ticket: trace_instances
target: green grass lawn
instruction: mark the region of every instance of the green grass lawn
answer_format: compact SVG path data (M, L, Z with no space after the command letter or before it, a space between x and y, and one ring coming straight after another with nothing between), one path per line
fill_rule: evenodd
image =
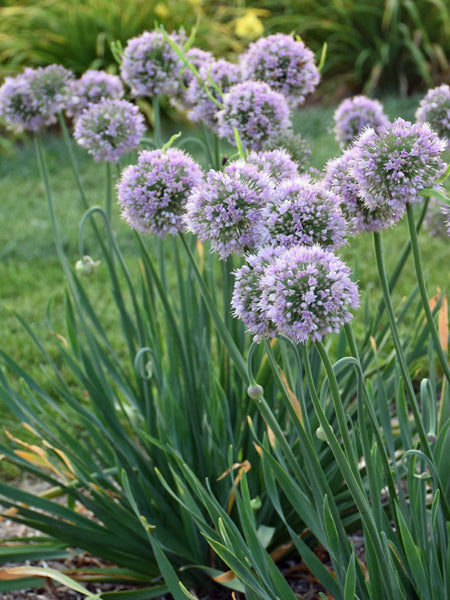
M41 338L51 354L55 331L64 332L63 309L64 277L55 252L44 192L37 168L32 144L26 144L17 148L14 155L0 157L0 178L2 186L2 200L0 209L0 348L14 357L32 376L45 383L45 366L14 314L18 314L29 323ZM53 191L65 249L73 264L78 258L78 228L83 212L63 140L53 133L45 138L45 147ZM335 107L309 106L295 116L295 129L309 141L312 150L311 165L321 169L328 158L339 155L339 148L329 132ZM379 296L371 236L354 238L341 252L352 268L360 284L362 298L369 297L371 305L375 304ZM430 296L448 285L448 240L431 238L425 233L421 233L423 256ZM90 204L104 205L105 166L91 161L83 151L75 149ZM88 280L89 290L94 303L101 307L104 318L110 320L111 332L115 331L115 318L110 306L108 295L109 285L106 269L103 264L94 278ZM131 270L136 272L133 235L128 226L121 221L118 208L114 206L114 226L119 244L128 260ZM384 235L388 268L393 265L407 237L407 228L404 222ZM420 96L406 99L386 98L384 104L390 118L401 116L412 121ZM399 284L395 299L397 306L415 284L413 267L410 260ZM1 423L8 427L15 427L12 417L2 411ZM97 250L92 239L87 236L87 252L95 258ZM47 318L49 302L54 319L50 325ZM168 135L176 130L177 125L171 124L167 131ZM120 332L117 327L117 341L120 345ZM356 329L361 333L363 327L361 323Z

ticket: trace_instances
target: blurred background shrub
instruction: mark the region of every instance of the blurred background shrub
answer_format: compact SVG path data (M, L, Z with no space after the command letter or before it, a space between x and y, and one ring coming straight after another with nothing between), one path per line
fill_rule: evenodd
M79 75L89 68L117 69L110 48L110 41L119 40L124 44L128 39L154 27L155 22L163 23L169 31L183 26L189 32L197 25L196 45L210 50L217 56L236 57L253 39L277 31L298 33L319 57L324 42L329 45L320 95L338 97L362 91L367 94L389 92L411 93L450 80L450 9L447 0L301 0L240 0L230 3L212 0L118 0L112 3L108 0L0 0L0 76L19 71L25 65L35 66L60 63Z

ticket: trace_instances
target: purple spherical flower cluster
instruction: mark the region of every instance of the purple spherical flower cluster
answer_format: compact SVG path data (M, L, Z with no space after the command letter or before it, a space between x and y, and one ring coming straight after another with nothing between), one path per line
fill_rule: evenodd
M305 101L306 96L313 91L319 82L320 76L314 61L314 56L311 50L307 48L301 40L295 40L290 36L282 34L275 34L260 39L249 46L248 50L241 55L240 62L244 79L255 79L269 84L271 88L283 94L292 107L297 107Z
M368 208L359 194L359 187L352 174L355 153L353 148L349 148L339 157L328 162L323 183L325 187L337 195L340 199L340 206L347 221L348 233L355 234L366 232L379 232L392 226L403 214L405 209L395 214L388 205L380 204L372 210Z
M70 83L70 90L71 96L68 105L68 113L72 115L79 113L92 104L97 104L101 101L107 99L121 99L124 95L124 90L122 82L118 76L95 70L87 70L81 77L81 78Z
M109 99L93 105L82 112L75 122L74 136L80 146L86 148L96 161L117 162L123 154L138 147L142 136L145 131L144 117L139 112L138 107L122 99Z
M311 154L311 150L307 141L303 139L301 135L294 133L292 129L288 128L278 135L274 135L266 142L265 147L266 150L274 150L281 149L287 151L293 160L297 163L297 169L302 172L307 171L309 158Z
M262 249L257 256L247 257L248 265L241 268L236 274L235 290L232 303L235 315L241 318L258 341L262 336L285 335L296 343L304 343L309 339L320 342L326 334L336 332L352 318L350 310L358 307L358 293L356 284L351 281L349 268L332 253L318 246L294 246L289 249Z
M440 136L450 142L450 88L448 84L444 84L428 91L426 95L421 101L419 107L416 112L416 119L418 123L428 122L436 133Z
M160 31L145 32L139 36L130 39L125 47L120 72L122 78L130 88L133 95L137 97L151 97L161 95L171 96L176 94L181 86L179 77L183 64L175 51ZM177 44L182 45L186 40L186 35L182 32L170 34L171 39Z
M25 130L36 131L43 127L56 122L56 115L67 107L69 96L69 84L73 76L71 72L58 65L51 65L47 67L35 69L28 68L21 74L15 77L7 77L0 89L0 114L5 120L7 127L17 131Z
M205 181L194 189L188 201L186 209L186 223L189 230L198 236L201 241L209 240L212 248L223 259L233 252L240 253L257 248L266 242L267 231L262 220L262 212L264 207L270 200L275 184L268 174L261 171L255 166L240 160L229 164L223 172L209 171Z
M267 173L277 182L286 179L291 179L298 176L298 165L290 156L286 150L280 149L272 150L260 152L253 151L248 155L247 160L248 163L256 166L261 170Z
M45 117L41 114L39 105L36 100L30 88L28 78L24 75L19 75L15 77L6 77L4 82L0 89L0 115L4 120L7 127L14 131L20 131L25 130L36 131L47 124Z
M235 128L238 133L244 148L258 151L263 149L272 136L278 136L289 127L290 122L289 117L290 111L283 95L272 90L268 84L257 81L247 81L231 87L228 93L224 94L223 101L224 108L218 112L217 118L218 122L218 135L227 139L231 144L235 144Z
M312 183L307 175L292 179L286 179L279 184L274 193L272 202L265 208L264 215L269 232L271 245L289 248L295 245L318 245L332 249L336 249L344 243L344 237L346 233L346 222L340 208L340 198L328 189L322 182Z
M447 144L434 133L428 124L412 124L399 118L378 133L371 129L366 130L354 144L354 160L351 171L358 187L358 193L369 210L382 209L389 209L396 221L403 215L407 203L418 202L421 198L420 191L433 185L438 177L444 172L445 168L441 155Z
M254 340L258 341L263 337L274 336L276 332L273 324L270 320L266 318L260 307L261 294L260 281L265 269L271 262L275 258L285 250L281 247L268 246L263 248L256 254L248 254L246 257L246 263L234 273L235 279L234 289L231 304L234 316L242 320L248 328L248 330L254 334Z
M215 130L217 125L217 114L220 108L215 99L220 105L224 93L228 92L231 87L240 81L240 70L238 66L229 62L224 59L219 59L200 68L198 78L194 77L190 84L186 93L187 101L192 108L188 112L189 119L193 122L202 122L208 127Z
M184 151L174 148L170 148L166 150L142 151L139 155L138 164L129 166L123 171L118 186L118 200L122 210L122 215L132 228L145 233L152 233L160 237L164 237L169 234L174 235L183 230L184 226L183 217L187 200L193 188L201 182L203 173L200 166Z
M389 121L383 110L381 103L362 95L358 95L344 100L338 107L333 115L334 125L333 131L336 139L342 148L346 147L355 140L355 137L359 135L365 128L370 127L376 131L388 125Z

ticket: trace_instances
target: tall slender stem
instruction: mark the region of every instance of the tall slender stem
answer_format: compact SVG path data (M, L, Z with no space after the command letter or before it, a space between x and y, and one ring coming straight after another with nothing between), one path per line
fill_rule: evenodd
M427 291L423 271L421 257L414 217L414 210L410 202L407 206L407 214L414 262L419 290L429 329L431 335L434 343L436 352L440 361L443 371L448 381L450 382L450 369L447 358L441 344L438 332L435 325L431 309L429 304Z
M153 110L154 139L158 149L162 144L161 121L160 116L160 109L159 96L155 95L152 102Z
M69 156L74 174L77 187L80 194L80 197L84 208L87 209L89 208L89 204L86 196L79 172L77 163L73 149L72 141L63 115L62 113L58 113L58 117L62 132L63 136Z

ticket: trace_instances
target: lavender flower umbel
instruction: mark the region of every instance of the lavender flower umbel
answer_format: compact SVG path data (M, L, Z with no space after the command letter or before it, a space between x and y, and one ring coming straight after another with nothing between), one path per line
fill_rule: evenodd
M125 47L120 72L122 78L130 88L133 95L137 97L152 97L160 95L173 96L180 90L180 73L183 63L164 36L161 31L145 32L139 36L130 39ZM177 32L170 36L178 45L182 45L186 40L185 32Z
M139 113L138 107L122 99L108 99L94 105L84 110L75 121L74 136L79 145L87 149L88 153L97 161L117 162L123 154L137 148L145 129L144 117Z
M290 35L274 34L253 43L248 48L241 56L240 61L243 80L250 79L262 81L270 85L272 89L283 94L292 108L297 107L305 101L306 96L313 92L320 80L320 75L315 64L313 52L306 47L302 41L293 39Z
M450 87L446 83L433 89L429 90L425 96L421 101L419 107L416 112L416 119L418 123L428 122L433 130L441 137L446 139L450 144Z
M72 115L79 113L90 105L96 104L105 99L121 99L124 95L124 88L121 80L117 75L113 75L103 71L91 70L87 70L81 77L81 78L70 83L70 89L71 95L68 107L68 113Z
M188 88L195 77L194 72L190 67L191 65L197 72L204 67L206 68L215 61L213 55L209 52L196 47L191 47L185 54L185 58L188 62L190 66L184 65L183 66L180 72L180 87L176 96L172 96L170 100L173 105L179 110L187 110L192 107L188 95Z
M220 104L224 93L228 92L230 88L240 80L240 71L238 66L229 62L224 59L220 59L211 63L205 65L198 71L199 78L194 77L189 86L186 95L187 101L192 108L188 111L188 116L191 121L196 123L202 122L211 129L215 130L217 126L217 114L220 108Z
M273 195L273 200L264 211L264 215L269 232L271 245L289 248L295 245L302 245L311 246L317 244L330 249L336 249L344 243L344 237L346 233L346 223L339 205L341 199L328 189L322 182L312 183L307 175L292 179L286 179L279 184Z
M432 186L445 169L441 156L446 146L446 142L438 138L437 134L433 132L428 124L412 124L400 118L378 133L371 129L366 130L355 143L353 158L352 173L359 190L359 194L369 210L382 209L389 209L396 221L402 216L407 203L413 203L422 200L419 191Z
M43 68L40 67L34 70L30 70L30 75L29 84L32 92L40 108L41 113L49 123L53 117L53 122L56 121L56 115L67 107L70 96L70 83L74 77L73 73L60 65L53 64ZM24 75L29 71L26 68Z
M51 65L47 67L35 69L28 68L21 74L15 77L6 77L4 82L0 89L0 114L5 120L7 127L16 131L28 130L36 131L45 126L55 123L57 114L67 106L69 95L68 85L73 76L69 71L57 65Z
M41 114L40 107L35 98L31 90L29 83L29 79L26 75L22 74L15 77L6 77L4 82L0 89L0 115L4 120L7 127L13 131L36 131L47 124L46 118Z
M268 84L255 81L247 81L231 87L228 93L224 94L223 99L224 108L217 113L218 126L218 135L227 139L231 144L235 144L235 128L238 133L244 148L258 151L263 149L272 136L278 136L289 127L289 108L283 95L272 90Z
M262 337L273 336L276 334L274 324L268 319L262 311L260 305L262 291L261 286L261 278L266 267L278 256L285 250L281 247L268 246L263 248L256 254L250 254L246 255L246 263L234 273L235 277L234 289L231 304L234 316L242 320L247 327L249 332L254 334L254 341L260 341Z
M152 233L160 237L164 237L169 234L174 235L184 229L183 218L186 202L193 188L202 181L202 171L199 165L184 151L174 148L170 148L165 151L159 150L150 151L144 150L139 155L138 164L129 166L123 171L118 186L118 200L122 210L122 216L130 224L132 228L145 233Z
M284 179L291 179L298 176L298 165L290 156L286 150L280 149L272 150L260 152L253 151L248 155L247 160L248 163L256 166L261 170L267 173L277 182L278 182Z
M268 174L261 171L255 166L240 160L229 164L223 172L211 171L207 174L206 181L200 184L193 190L186 207L186 223L189 230L198 236L201 241L209 240L212 248L223 259L233 252L241 254L259 247L265 243L267 232L262 220L262 209L269 202L275 184Z
M340 328L352 318L351 310L358 307L358 293L356 284L350 280L350 269L332 253L318 246L307 247L303 246L294 246L281 254L266 267L259 284L262 291L259 309L264 321L274 325L278 334L282 334L296 343L304 343L309 339L320 342L326 334L339 332Z
M334 125L333 132L337 141L344 150L366 127L370 127L377 131L389 123L388 117L384 113L382 104L363 95L359 95L344 100L338 107L333 115Z
M365 232L379 232L392 226L403 216L406 207L398 207L397 212L393 212L389 205L381 204L370 211L359 194L359 187L352 174L355 151L351 146L339 157L328 162L323 183L325 187L337 195L340 199L340 205L347 222L348 233L352 235Z

